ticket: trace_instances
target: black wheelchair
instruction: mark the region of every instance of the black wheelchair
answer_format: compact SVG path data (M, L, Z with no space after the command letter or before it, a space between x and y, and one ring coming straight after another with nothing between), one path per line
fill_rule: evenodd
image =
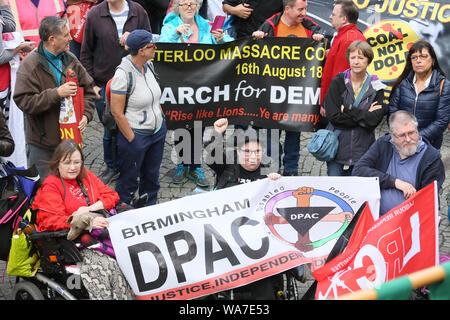
M82 261L82 257L75 243L66 239L69 230L61 230L59 231L48 231L32 233L29 237L32 243L34 250L37 250L40 260L40 267L37 273L32 277L17 277L12 292L12 300L73 300L90 299L87 290L83 287L77 263Z

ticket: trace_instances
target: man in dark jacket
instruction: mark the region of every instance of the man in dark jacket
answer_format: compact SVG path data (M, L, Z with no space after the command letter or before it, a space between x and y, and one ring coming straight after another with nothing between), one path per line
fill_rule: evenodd
M284 10L274 15L268 19L261 25L259 29L252 34L253 38L260 39L267 36L284 37L293 37L312 38L317 41L320 41L325 37L319 33L320 27L311 19L306 17L307 9L307 0L284 0ZM288 176L298 176L298 163L300 156L300 132L286 131L284 146L284 156L283 160L284 168L283 175ZM268 130L268 155L273 157L271 147L271 137L270 130ZM281 167L281 159L282 147L280 144L278 159Z
M129 0L106 0L94 7L88 12L81 49L80 58L82 63L95 82L95 90L97 94L97 99L94 103L100 118L105 98L105 86L109 79L113 77L116 67L120 64L121 60L128 53L125 49L125 45L128 34L135 29L143 29L151 32L150 22L147 14L144 8L139 4ZM103 140L104 156L104 160L106 168L99 177L107 185L117 172L117 166L115 162L117 148L112 133L105 129Z
M223 11L228 14L234 16L234 21L231 23L237 35L231 35L235 38L247 37L252 35L252 33L258 29L264 21L276 13L282 11L283 7L283 0L248 0L244 1L240 0L223 0Z
M397 111L390 116L389 121L390 132L376 141L367 152L356 164L352 173L355 176L378 177L381 191L380 210L380 216L381 216L404 201L412 196L416 191L421 189L436 180L439 189L445 180L445 169L439 152L425 139L420 137L418 130L418 124L415 116L406 111Z

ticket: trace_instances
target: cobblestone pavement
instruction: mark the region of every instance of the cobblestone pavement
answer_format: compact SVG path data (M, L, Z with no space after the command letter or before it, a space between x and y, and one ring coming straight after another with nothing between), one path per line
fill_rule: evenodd
M164 158L160 170L160 182L161 186L158 203L165 202L182 197L192 192L196 187L192 181L188 181L181 185L175 185L171 183L175 165L172 159L176 159L175 152L173 148L173 131L168 131L165 145ZM441 151L446 170L446 177L440 197L440 216L441 220L439 230L440 254L450 254L450 231L449 222L447 216L447 203L446 196L450 189L450 133L446 131ZM96 117L88 126L84 135L84 150L86 166L99 176L103 169L103 150L102 146L103 128ZM307 144L314 133L307 132L301 134L301 148L299 164L299 175L308 175L313 176L326 175L326 164L317 160L309 154L306 148ZM0 300L10 299L15 279L6 275L5 266L4 262L0 260L0 274L4 275L4 281L0 283ZM299 286L300 297L304 294L314 280L308 271L307 281ZM376 135L378 137L388 131L385 122L377 128ZM213 175L210 169L204 166L206 176L212 184L213 182ZM208 127L205 132L205 140L211 133L212 127ZM115 180L109 185L114 188Z

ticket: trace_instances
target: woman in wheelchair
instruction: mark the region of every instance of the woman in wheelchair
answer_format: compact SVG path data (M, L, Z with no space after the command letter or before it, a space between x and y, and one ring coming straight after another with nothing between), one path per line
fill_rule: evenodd
M103 209L109 210L115 207L119 200L119 195L108 186L103 184L99 178L92 172L84 167L84 157L80 148L73 140L65 140L58 145L49 164L49 176L45 179L34 200L32 208L37 210L36 221L38 231L53 231L70 228L69 217L76 212L85 212ZM110 300L115 299L119 300L134 299L134 295L115 259L101 252L86 248L79 251L84 261L78 263L83 284L89 294L89 298L95 300L105 299ZM96 217L91 225L95 229L102 229L108 227L108 219L101 217Z

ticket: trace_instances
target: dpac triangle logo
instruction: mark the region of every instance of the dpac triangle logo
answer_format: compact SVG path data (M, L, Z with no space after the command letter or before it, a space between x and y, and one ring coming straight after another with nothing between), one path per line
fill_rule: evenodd
M298 249L303 252L308 252L323 246L330 241L338 238L348 225L354 214L352 207L345 201L334 194L321 190L306 186L293 190L286 190L277 194L267 201L265 208L265 215L264 220L273 235L281 240L289 243ZM286 230L286 225L290 225L290 232ZM296 235L292 237L292 230L295 230ZM311 234L314 227L322 224L314 229L314 234ZM331 222L328 224L321 223Z
M40 0L31 0L31 1L34 5L36 8L40 5L39 4Z
M283 216L294 229L303 236L318 222L325 216L329 214L335 207L290 207L288 208L279 208L277 209L281 216Z

